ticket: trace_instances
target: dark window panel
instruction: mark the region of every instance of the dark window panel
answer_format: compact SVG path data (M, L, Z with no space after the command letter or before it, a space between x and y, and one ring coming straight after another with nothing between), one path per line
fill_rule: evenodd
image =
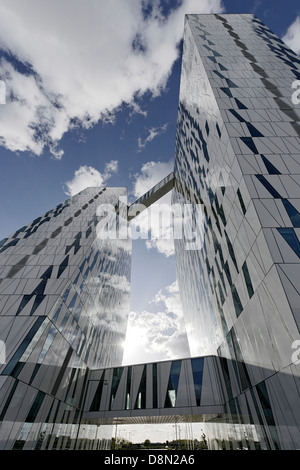
M229 98L233 98L232 92L231 92L230 88L221 87L220 90L226 94Z
M231 289L233 301L235 309L236 314L237 318L241 313L243 309L243 307L239 296L235 286L233 285Z
M251 123L247 122L246 123L247 127L252 137L264 137L262 133L261 135L261 132L256 129Z
M242 269L246 285L248 292L249 298L253 297L254 291L252 283L248 269L246 262L247 261L245 261L242 267Z
M282 201L287 212L294 227L299 228L300 228L300 214L290 202L286 199L282 199Z
M254 154L258 154L259 153L256 147L252 138L250 137L240 137L240 138L244 144L248 146L248 147Z
M69 258L69 254L63 261L60 265L59 268L57 278L61 277L60 276L64 271L68 265Z
M239 272L237 263L233 248L233 246L226 232L227 231L224 231L226 239L229 252L229 253L237 271L238 272Z
M144 367L139 388L135 404L134 408L137 409L145 409L146 407L146 366L144 366Z
M32 308L30 312L30 316L34 314L34 313L40 305L45 298L47 296L43 295L36 295L36 297L33 304Z
M9 406L16 389L19 382L18 380L15 380L8 397L4 406L1 413L0 418L0 422L3 421L4 418L7 410Z
M242 209L243 214L245 215L246 211L246 209L241 193L239 188L237 191L238 198Z
M239 109L248 109L239 99L235 98L235 101Z
M39 411L43 401L46 394L44 393L45 392L39 391L35 399L29 412L25 421L26 422L33 423Z
M114 368L113 372L113 376L111 388L110 404L109 409L111 410L117 391L123 372L124 368L120 367L116 367L118 368Z
M100 379L99 384L97 388L92 402L89 411L99 411L100 407L101 400L104 382L104 373L102 370L102 374Z
M261 157L266 167L269 174L281 174L277 168L263 155L261 153Z
M204 358L195 358L191 360L193 374L194 384L195 394L197 406L200 406L201 396L202 384L203 372L204 362Z
M263 175L255 175L256 177L264 186L270 193L274 198L281 198L281 196Z
M297 255L300 259L300 243L298 238L293 228L277 228L278 231L289 245Z
M176 398L178 386L180 370L181 368L181 360L177 360L179 361L173 361L171 367L169 379L167 392L165 400L165 407L167 408L174 407L176 403Z

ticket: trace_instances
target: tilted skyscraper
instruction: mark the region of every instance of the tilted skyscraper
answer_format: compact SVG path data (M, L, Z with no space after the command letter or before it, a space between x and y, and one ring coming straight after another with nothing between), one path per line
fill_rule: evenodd
M117 204L119 196L128 194L125 188L88 188L19 230L1 243L0 256L1 269L0 278L0 323L1 339L6 345L6 364L1 366L0 391L1 414L0 449L46 449L72 447L77 436L83 399L84 388L88 370L96 367L117 365L121 363L129 306L131 240L103 240L97 237L97 225L100 219L96 211L100 204Z
M199 250L185 250L185 240L176 241L177 276L184 308L187 330L192 355L214 354L220 357L225 382L224 399L233 421L244 414L253 422L264 424L268 434L268 445L272 448L299 448L299 379L300 365L292 362L293 348L299 344L300 308L300 137L300 108L292 104L292 83L300 77L300 59L259 20L251 15L187 15L185 27L176 147L174 201L201 205L203 217L198 237Z
M253 15L187 15L185 25L174 173L139 201L149 206L157 197L173 187L173 203L192 206L200 217L189 221L195 240L184 238L175 240L177 273L192 358L153 364L122 367L120 346L127 323L131 243L128 238L101 240L97 235L97 206L108 203L117 207L119 197L127 194L125 189L91 188L72 198L3 241L0 250L0 276L1 340L6 343L7 361L0 369L0 446L6 449L96 448L100 444L98 424L113 423L115 418L128 422L161 422L175 419L211 423L210 449L222 442L226 448L237 448L239 441L251 449L299 449L300 401L299 367L295 347L299 348L300 280L300 144L299 133L300 109L291 102L293 81L300 78L300 58ZM82 432L90 427L91 433Z

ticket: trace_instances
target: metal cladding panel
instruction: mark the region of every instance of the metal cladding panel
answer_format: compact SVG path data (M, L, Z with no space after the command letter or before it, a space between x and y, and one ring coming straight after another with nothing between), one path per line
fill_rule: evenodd
M125 405L126 397L126 386L127 372L127 368L123 368L121 377L115 396L114 401L111 407L112 410L120 410L124 409Z
M217 381L216 372L216 366L215 361L213 357L208 357L204 359L203 374L202 382L201 399L200 403L204 406L213 404L217 405L223 402L219 394L219 389Z
M93 380L89 380L88 386L85 397L84 410L87 411L91 410L92 405L99 386L100 380L99 378L99 381ZM99 410L100 408L100 402L99 404ZM97 411L95 410L94 410L92 411Z

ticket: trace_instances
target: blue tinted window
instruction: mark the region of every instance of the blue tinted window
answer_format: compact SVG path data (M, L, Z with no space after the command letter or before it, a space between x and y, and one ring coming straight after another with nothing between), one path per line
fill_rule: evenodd
M242 269L245 281L249 296L251 298L254 293L254 291L250 276L246 262L247 261L245 261L242 267Z
M36 417L44 399L46 393L39 391L29 412L25 421L26 422L28 422L33 423Z
M241 304L240 298L234 285L233 285L231 289L232 293L233 302L234 304L235 310L237 317L240 315L243 309L242 302Z
M102 372L102 375L100 379L99 384L97 388L91 405L90 410L91 411L97 411L100 409L100 405L102 394L103 387L104 381L104 372Z
M289 245L298 256L299 258L300 256L300 243L297 237L293 228L277 228L278 231Z
M179 360L177 361L173 361L172 364L170 372L169 380L166 398L165 401L165 406L166 408L175 406L179 379L180 370L181 366L181 361Z
M197 406L200 406L202 383L203 372L204 360L203 358L195 358L191 360L193 374L195 393Z
M135 409L145 409L146 407L146 366L144 366L143 372L137 396L135 404Z
M131 384L132 368L133 367L129 366L127 372L126 392L126 399L125 408L128 409L129 409L130 405L130 396Z
M294 227L299 228L300 228L300 214L290 202L286 199L282 199L282 201L287 212Z
M240 137L240 138L244 143L244 144L248 146L251 151L255 154L256 154L260 153L258 152L253 140L251 137Z
M252 137L265 137L250 123L246 122L246 124L250 133Z
M59 267L57 278L61 277L60 276L66 268L68 266L69 254L63 261Z
M157 394L157 365L155 362L153 365L153 408L157 408L158 407Z
M280 174L279 170L263 155L261 155L263 161L266 167L269 174Z
M246 209L241 193L239 188L237 191L238 198L244 215L245 215L246 211Z
M264 186L270 193L274 198L281 198L280 194L276 191L266 178L262 175L255 175L257 178Z

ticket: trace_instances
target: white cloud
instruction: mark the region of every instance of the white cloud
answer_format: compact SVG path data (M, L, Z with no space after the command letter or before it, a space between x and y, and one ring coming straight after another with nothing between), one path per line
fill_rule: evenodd
M288 28L286 33L282 39L296 54L300 54L300 17L298 16L294 22Z
M162 303L165 305L167 312L173 312L178 318L181 317L182 313L181 303L180 299L178 285L176 281L169 286L167 286L164 290L160 290L155 296L152 302L156 304Z
M113 121L115 113L124 102L137 112L142 112L138 105L138 100L146 91L156 97L164 90L174 62L178 55L177 45L183 35L184 13L208 13L221 11L221 0L185 0L164 19L159 7L159 2L112 0L108 2L93 0L86 2L79 0L25 0L2 0L0 4L0 47L17 58L22 67L27 67L27 73L23 74L13 65L2 59L0 65L0 78L5 81L8 93L7 105L0 107L1 135L1 144L12 151L29 151L40 156L48 146L55 158L61 158L63 153L59 146L60 141L67 130L75 126L87 128L102 120ZM148 5L154 6L146 18L144 14Z
M156 137L160 135L166 131L167 127L167 123L166 122L163 126L154 128L154 127L147 129L147 136L143 141L143 139L139 137L138 140L138 150L140 151L150 142Z
M168 257L174 254L174 244L172 236L171 199L171 191L158 201L131 221L131 226L132 230L146 240L146 245L148 249L154 249ZM151 161L144 164L141 169L140 173L135 175L134 187L133 191L136 198L138 198L144 194L156 184L162 180L166 176L173 171L174 165L173 161L167 162L155 162Z
M105 166L105 174L108 175L109 175L114 172L117 172L118 168L118 161L116 160L112 160L108 162L107 162Z
M126 276L115 275L111 275L107 273L101 273L101 278L104 278L105 282L105 284L109 286L114 288L115 290L119 290L123 292L124 293L129 293L130 291L130 283L126 277Z
M172 160L168 162L162 162L160 161L156 162L152 161L143 164L139 173L135 174L134 179L135 177L133 192L136 199L142 196L156 184L173 171L174 167L174 163Z
M136 363L137 356L140 363L179 358L186 357L190 355L186 337L184 320L181 305L177 282L173 284L158 292L152 302L160 308L159 312L144 311L130 313L125 344L123 363L125 364Z
M105 185L114 172L118 170L118 160L110 160L105 166L104 173L100 173L97 169L89 166L80 166L78 170L76 170L73 179L65 183L66 188L65 193L69 196L73 196L88 187L100 187Z

